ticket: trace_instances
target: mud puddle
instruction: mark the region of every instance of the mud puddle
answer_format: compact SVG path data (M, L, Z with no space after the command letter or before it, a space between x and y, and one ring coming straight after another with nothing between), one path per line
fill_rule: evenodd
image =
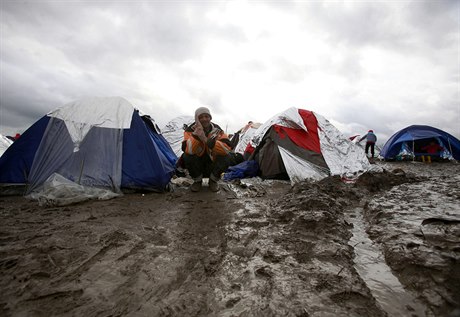
M425 307L419 302L409 293L404 288L398 279L393 274L390 267L386 263L384 257L379 247L370 240L365 230L365 224L362 215L362 209L358 207L353 210L349 217L349 221L353 223L352 236L349 243L354 249L355 255L354 261L355 267L359 274L371 291L379 306L390 316L404 315L411 316L425 316Z
M428 177L419 182L402 184L393 188L382 195L371 199L364 207L364 216L369 226L367 232L370 238L380 246L387 263L403 285L412 292L418 294L417 298L427 306L426 314L430 316L458 316L460 311L460 296L458 291L460 276L458 266L460 262L459 247L460 232L459 185L460 177L458 164L450 165L452 169L449 173L439 174L442 166L432 165L416 174ZM412 171L422 166L409 165L407 170Z

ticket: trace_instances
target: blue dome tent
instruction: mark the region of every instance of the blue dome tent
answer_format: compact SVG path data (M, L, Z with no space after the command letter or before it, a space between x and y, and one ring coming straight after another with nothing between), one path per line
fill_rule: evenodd
M435 141L445 149L439 154L441 158L460 160L460 141L450 134L440 129L425 125L411 125L397 132L386 142L381 151L380 155L383 159L388 160L414 159L418 156L425 154L422 148L430 143L430 142Z
M119 97L94 97L72 102L45 115L35 123L15 142L10 146L0 158L0 184L27 184L27 194L41 187L50 176L56 173L73 182L90 187L108 188L119 193L122 188L151 190L160 192L166 189L174 173L177 158L168 143L161 134L155 123L149 116L143 115L126 100Z

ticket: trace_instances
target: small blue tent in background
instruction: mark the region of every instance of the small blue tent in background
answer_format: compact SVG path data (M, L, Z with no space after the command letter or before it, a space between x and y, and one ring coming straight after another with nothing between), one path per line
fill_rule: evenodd
M94 97L72 102L45 115L34 124L15 142L10 146L0 158L0 184L27 184L27 194L39 188L52 174L56 173L71 181L83 186L108 188L118 193L122 188L161 191L165 190L174 173L177 158L168 143L161 134L155 123L149 116L143 115L126 100L120 97Z
M387 140L380 153L381 157L386 160L399 160L405 158L413 159L420 154L427 154L421 149L433 141L434 141L443 147L444 149L440 155L441 158L460 160L460 141L450 134L442 130L426 125L411 125L397 132Z

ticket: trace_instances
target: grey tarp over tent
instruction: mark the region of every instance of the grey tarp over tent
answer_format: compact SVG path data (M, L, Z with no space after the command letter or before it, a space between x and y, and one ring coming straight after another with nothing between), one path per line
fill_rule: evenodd
M373 169L363 150L347 138L324 117L311 111L295 108L289 108L271 118L256 130L249 144L255 150L251 158L256 159L260 167L262 177L278 177L285 174L293 183L307 179L318 180L330 175L338 175L345 178L355 178L361 173Z

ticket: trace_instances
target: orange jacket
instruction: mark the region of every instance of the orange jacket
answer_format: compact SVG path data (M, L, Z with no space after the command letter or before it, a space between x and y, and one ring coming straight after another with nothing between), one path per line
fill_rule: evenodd
M193 134L195 123L187 127L184 133L184 139L182 143L182 149L184 153L191 155L195 155L201 157L206 153L214 160L218 156L223 156L228 155L231 151L230 141L228 137L218 125L211 122L211 129L207 133L205 130L205 134L208 139L206 143L202 142L198 137Z

